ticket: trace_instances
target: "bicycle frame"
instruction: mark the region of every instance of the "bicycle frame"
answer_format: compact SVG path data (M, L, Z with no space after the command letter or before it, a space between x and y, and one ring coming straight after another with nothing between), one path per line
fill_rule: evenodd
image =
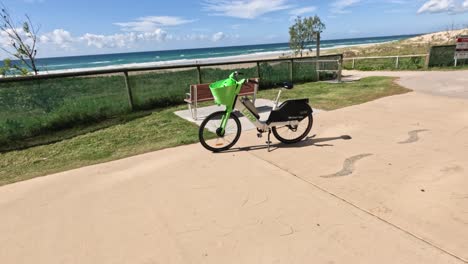
M267 121L262 121L254 115L250 109L245 106L243 100L251 100L246 96L239 98L238 94L246 81L246 79L243 79L237 82L236 95L234 101L230 106L226 106L226 114L223 118L221 124L222 134L224 134L227 123L231 115L236 109L240 112L256 127L258 131L265 132L270 131L272 127L291 126L296 126L300 123L298 121L279 122L267 124ZM282 92L282 90L280 90L276 99L275 105L273 109L274 111L278 107L278 103Z

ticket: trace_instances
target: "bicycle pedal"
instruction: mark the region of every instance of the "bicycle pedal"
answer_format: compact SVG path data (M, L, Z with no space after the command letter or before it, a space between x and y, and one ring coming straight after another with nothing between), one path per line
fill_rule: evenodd
M258 138L262 138L263 136L263 134L262 133L258 133L257 136Z
M272 142L270 141L266 141L266 144L272 144Z

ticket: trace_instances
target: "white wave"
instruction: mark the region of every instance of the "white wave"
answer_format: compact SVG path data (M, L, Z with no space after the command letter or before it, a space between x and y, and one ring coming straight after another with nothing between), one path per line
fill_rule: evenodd
M264 49L253 49L249 50L246 51L250 52L260 52L266 50Z
M252 60L270 58L278 57L281 55L288 55L292 52L276 51L272 51L270 52L262 52L249 54L230 56L212 58L196 59L182 59L166 61L162 61L141 63L134 63L115 65L104 66L98 67L84 68L80 68L61 70L53 70L46 72L40 72L40 74L67 73L88 71L103 70L125 69L140 68L150 67L167 66L176 66L194 64L199 64L216 63L238 61Z
M52 65L47 65L47 67L62 67L75 65L77 64L50 64Z
M112 61L99 61L95 62L91 62L88 64L101 64L112 63Z
M54 70L46 72L41 72L40 74L56 73L73 72L78 72L100 70L120 69L143 68L148 67L169 66L173 66L195 64L217 63L247 60L254 60L259 59L272 58L277 57L283 55L289 55L293 53L289 50L280 50L276 51L260 52L248 54L218 57L197 59L182 59L165 61L161 61L141 63L132 63L97 67L85 68L78 68L62 70ZM394 42L398 40L391 41L363 44L346 44L322 48L322 50L327 50L341 48L352 47L359 46L364 47L376 44L380 44Z

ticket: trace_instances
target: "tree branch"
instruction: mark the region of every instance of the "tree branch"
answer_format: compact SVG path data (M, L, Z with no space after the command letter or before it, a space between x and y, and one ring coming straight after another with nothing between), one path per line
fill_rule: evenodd
M6 33L16 53L11 52L2 47L2 50L6 51L9 54L18 59L25 65L29 68L37 75L38 72L35 61L37 41L38 41L38 35L39 29L35 28L29 15L25 14L26 20L22 25L22 29L24 30L24 36L21 35L16 24L12 18L8 10L3 3L0 2L2 9L0 13L1 15L0 20L3 22L0 26L0 30ZM30 45L26 42L29 40L31 41Z

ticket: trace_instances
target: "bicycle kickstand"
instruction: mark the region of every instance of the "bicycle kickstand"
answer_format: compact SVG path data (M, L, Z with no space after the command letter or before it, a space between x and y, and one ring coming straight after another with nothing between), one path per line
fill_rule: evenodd
M269 129L268 132L268 138L266 143L268 144L268 152L271 152L271 142L272 144L271 139L271 129Z

